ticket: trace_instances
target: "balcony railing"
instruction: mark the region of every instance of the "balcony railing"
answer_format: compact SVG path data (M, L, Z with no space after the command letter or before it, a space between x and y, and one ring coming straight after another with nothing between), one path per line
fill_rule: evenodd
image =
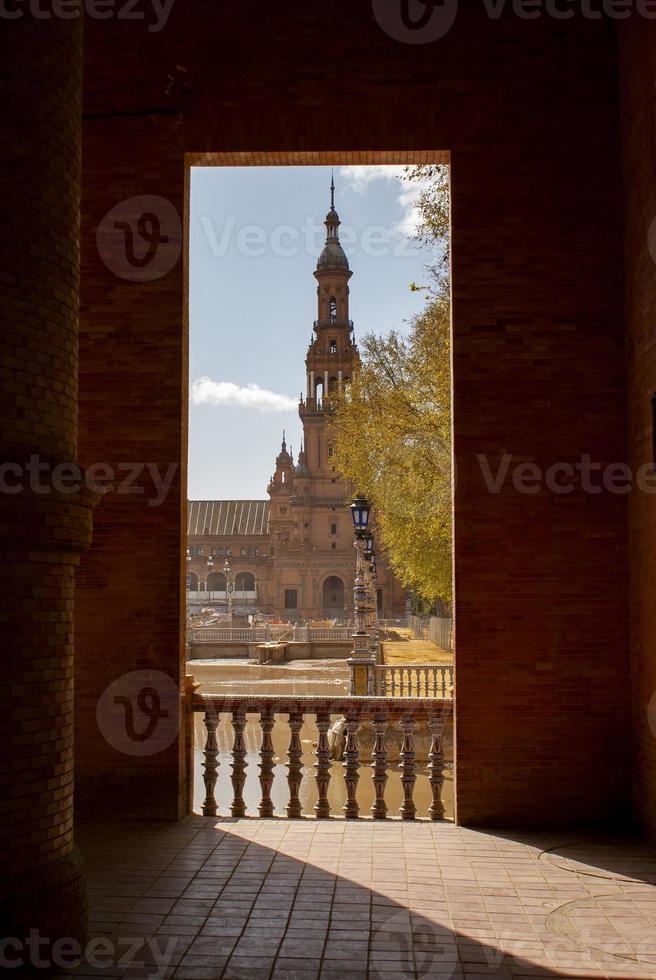
M279 639L283 635L289 637L293 629L287 624L268 624L260 627L194 627L189 630L189 637L193 645L212 645L226 643L262 643Z
M314 808L315 817L322 819L332 816L328 795L332 765L328 734L333 716L344 716L346 724L346 737L343 762L346 798L342 811L346 819L359 819L358 787L364 762L359 755L358 735L362 722L371 721L375 735L370 767L375 796L370 815L380 821L389 817L385 794L389 766L386 733L391 722L399 721L403 737L399 760L403 793L400 815L403 820L415 820L418 810L413 799L418 768L413 737L419 721L427 722L432 735L426 771L430 782L432 798L427 815L434 821L443 819L445 811L442 796L444 777L443 733L452 712L452 701L438 699L350 697L346 698L312 697L295 698L271 696L227 698L194 694L192 703L194 711L203 713L207 736L204 749L203 776L205 787L203 815L214 816L229 809L231 817L245 817L246 803L243 793L246 779L247 755L244 733L247 714L258 714L262 734L259 753L260 817L274 817L274 807L271 796L275 764L272 736L275 715L287 715L290 735L287 757L287 779L289 795L286 810L287 818L302 817L301 789L303 778L303 750L300 735L306 715L315 715L318 733L314 767L318 798ZM219 804L215 794L219 765L217 726L221 713L230 714L234 736L231 767L232 799L229 806Z
M187 589L186 594L187 602L218 602L226 605L228 599L228 594L225 590L221 591L213 590L193 590ZM233 604L252 604L256 602L258 598L258 592L254 590L250 591L235 590L232 594Z
M454 668L450 665L428 664L406 664L404 665L379 665L375 667L376 693L386 697L415 697L452 699L454 680Z
M296 627L293 632L292 639L301 642L348 642L352 640L354 627L327 627L323 628L305 627Z
M284 635L286 639L298 642L310 643L325 642L351 642L354 628L348 627L318 628L291 626L287 624L268 624L264 626L252 627L195 627L190 629L189 636L193 645L211 645L225 643L262 643L279 639Z

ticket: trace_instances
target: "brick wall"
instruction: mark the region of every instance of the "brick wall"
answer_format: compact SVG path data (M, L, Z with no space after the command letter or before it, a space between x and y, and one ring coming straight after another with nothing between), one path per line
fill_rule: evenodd
M151 671L154 688L167 687L166 677L179 686L183 674L184 570L182 560L186 528L186 334L181 260L164 277L141 283L127 277L140 272L126 261L121 238L113 251L111 234L97 243L97 231L106 213L119 202L146 195L164 196L180 216L183 212L184 166L168 118L158 126L148 119L88 120L84 130L85 178L82 203L82 295L80 321L80 456L85 465L107 463L118 477L95 511L93 547L82 562L76 583L76 765L79 806L177 820L185 808L184 731L160 753L129 755L104 734L96 719L99 700L109 685L137 671ZM132 487L119 487L130 473L121 463L154 464L161 475L175 467L169 491L156 507L157 492L147 470L141 470ZM172 250L176 250L175 228L161 226ZM145 250L135 228L137 256ZM143 206L144 213L159 212L151 201ZM136 217L129 208L118 221Z
M0 724L5 762L0 780L0 934L25 938L33 928L52 941L62 935L82 938L85 928L86 896L81 864L73 846L73 618L74 568L80 551L89 544L92 500L81 493L55 493L45 471L39 475L40 490L31 489L29 474L15 471L5 481L23 489L0 494L0 619L3 625L3 659L0 686ZM0 438L2 462L24 466L32 455L49 468L76 460L80 130L81 24L66 22L39 23L29 19L2 27L11 41L4 50L0 88L4 123L0 171L2 234L0 242Z
M634 470L653 462L653 431L650 402L656 393L656 353L654 326L656 319L656 295L654 289L656 253L656 234L650 227L656 216L656 185L653 162L656 149L652 107L646 94L652 92L656 79L656 31L652 24L639 30L634 26L622 31L623 145L625 180L626 326L627 334L629 460ZM656 708L651 704L656 688L656 495L638 491L631 495L630 508L632 665L633 669L633 722L634 750L633 783L637 817L652 836L656 836Z
M626 502L624 496L486 494L474 454L511 454L546 465L589 453L601 464L625 458L616 54L612 25L597 21L487 21L480 6L462 8L452 32L434 45L402 45L379 30L368 4L292 5L282 9L259 3L236 7L199 2L175 6L166 30L153 35L110 21L88 25L85 160L82 422L85 453L116 455L146 451L184 463L185 299L180 266L163 279L136 287L116 280L98 261L93 234L104 213L121 197L152 191L183 207L182 150L196 154L195 162L243 164L397 162L450 150L453 156L454 270L454 425L458 474L456 516L458 816L466 823L570 823L618 816L628 803L627 749ZM145 656L173 675L179 653L180 502L175 497L156 516L113 498L99 509L97 540L81 578L82 696L87 713L109 676ZM179 757L116 770L113 799L131 798L138 773L142 795L157 794L159 813L175 810ZM166 77L177 63L188 67L189 91L181 123L172 129L144 110L162 105ZM85 785L91 780L96 749L105 768L118 762L89 736L89 718L80 720ZM156 598L136 597L143 576L160 583Z

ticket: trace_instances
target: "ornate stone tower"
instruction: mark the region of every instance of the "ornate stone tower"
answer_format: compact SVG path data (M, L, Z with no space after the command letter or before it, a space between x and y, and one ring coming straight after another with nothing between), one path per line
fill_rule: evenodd
M347 258L340 243L338 231L340 222L334 203L334 181L331 181L331 206L325 221L327 233L325 245L320 255L314 275L317 280L317 297L318 313L306 359L307 381L306 400L301 402L300 414L304 429L304 442L306 461L311 472L327 476L332 473L329 461L331 453L327 428L330 394L334 391L342 391L344 385L350 381L358 353L353 340L353 324L349 317L349 281L352 275Z

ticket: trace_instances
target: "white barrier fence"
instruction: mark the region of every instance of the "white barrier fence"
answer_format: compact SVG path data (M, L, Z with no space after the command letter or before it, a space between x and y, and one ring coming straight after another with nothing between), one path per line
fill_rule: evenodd
M440 618L436 617L422 618L415 616L410 616L407 621L408 627L413 630L417 638L425 640L433 643L445 651L451 651L453 648L452 629L452 618Z

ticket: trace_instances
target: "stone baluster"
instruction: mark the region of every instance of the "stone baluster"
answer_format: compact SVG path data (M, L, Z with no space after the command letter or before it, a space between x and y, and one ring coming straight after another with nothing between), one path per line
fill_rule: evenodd
M444 726L443 718L439 715L429 717L429 724L432 734L431 746L428 758L429 762L428 771L432 794L432 801L429 811L431 819L435 821L444 819L445 808L442 799L442 791L444 780L444 755L442 741Z
M215 797L215 788L218 776L218 747L216 735L218 720L217 714L207 711L204 716L204 722L207 732L207 736L204 749L203 776L206 794L202 809L203 814L209 816L217 816L217 805Z
M359 717L353 713L346 718L346 741L344 753L344 775L347 793L347 798L343 808L346 819L356 819L359 814L359 807L356 796L359 777L359 749L357 735L359 724Z
M272 732L274 725L273 707L267 706L260 713L260 724L262 731L262 739L260 753L260 776L261 798L258 810L260 817L264 818L273 817L274 809L271 797L271 792L274 775L274 761L275 753L272 740Z
M385 819L387 815L387 806L384 798L385 788L388 778L387 774L388 766L388 754L385 741L385 735L388 725L388 717L383 715L375 715L373 719L373 726L375 734L375 739L372 754L373 781L375 792L375 797L371 810L374 819Z
M381 672L381 696L385 697L387 696L388 682L387 680L388 676L388 671L384 669Z
M399 696L404 696L404 667L399 667L397 678L398 682L398 692ZM396 690L392 693L397 694Z
M245 716L241 709L234 709L232 715L232 721L234 732L234 739L232 753L232 773L231 780L233 788L233 801L231 807L231 816L236 817L244 817L246 812L246 806L243 796L243 791L246 775L246 751L244 738Z
M296 711L289 711L289 725L291 733L290 743L288 751L288 782L290 797L286 808L287 816L291 818L299 818L302 814L302 809L299 794L302 778L302 746L300 735L303 723L303 714Z
M403 742L399 759L401 766L401 780L403 788L404 797L400 812L404 820L415 820L416 808L413 798L414 787L416 780L416 755L414 747L414 735L416 724L413 716L404 716L401 721L401 729L403 733Z
M328 790L331 777L331 765L330 750L328 738L328 732L330 725L330 716L328 712L318 712L316 720L318 732L318 739L315 764L316 782L318 793L318 798L314 808L317 818L328 818L330 814L330 805L328 801Z

